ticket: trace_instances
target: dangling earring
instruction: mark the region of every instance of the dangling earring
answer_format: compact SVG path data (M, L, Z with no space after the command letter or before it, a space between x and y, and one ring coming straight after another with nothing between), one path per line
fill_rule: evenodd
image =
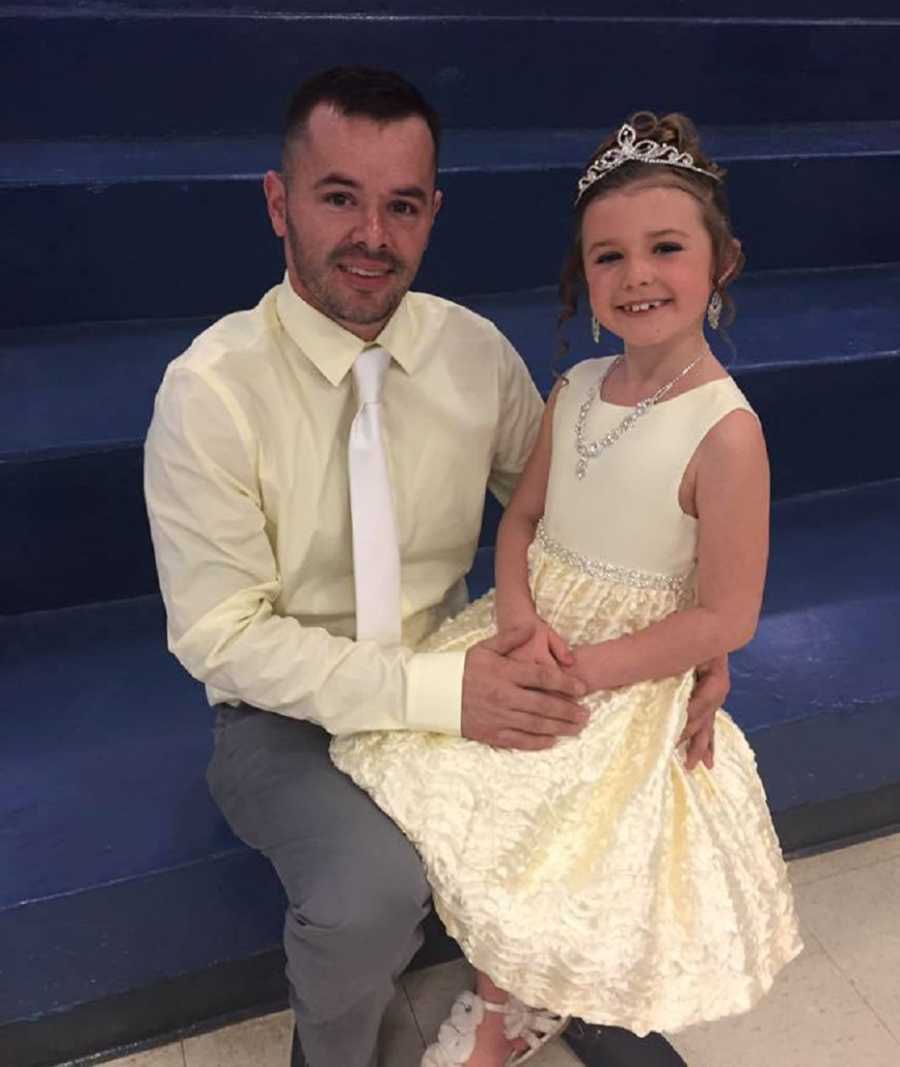
M595 344L600 344L601 329L600 324L596 316L592 316L592 321L591 325L592 333L592 337Z
M713 291L708 305L707 314L707 319L711 328L714 330L718 329L721 314L723 305L721 295L717 289Z

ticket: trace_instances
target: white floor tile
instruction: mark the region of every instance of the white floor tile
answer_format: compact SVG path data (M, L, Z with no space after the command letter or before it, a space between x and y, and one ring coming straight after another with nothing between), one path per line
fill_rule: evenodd
M184 1040L184 1060L179 1059L176 1063L150 1063L145 1067L288 1067L294 1019L290 1012L280 1012ZM405 994L401 989L386 1013L381 1034L381 1053L383 1061L394 1067L419 1067L424 1046Z
M155 1049L107 1062L103 1067L185 1067L181 1042L176 1042Z
M896 1039L900 1042L900 856L886 862L853 870L801 886L798 892L799 906L806 922L820 941L826 953L842 971ZM900 1065L900 1051L896 1062Z
M857 990L824 951L811 955L804 953L781 973L768 997L747 1014L696 1027L670 1037L670 1041L691 1067L865 1067L895 1067L900 1061L900 1046L862 999Z
M900 832L869 841L805 858L791 861L789 865L792 884L798 886L850 871L886 862L900 856Z
M185 1067L288 1067L293 1029L293 1017L290 1012L284 1011L222 1028L211 1033L185 1039L183 1043Z
M849 1015L825 1017L814 1027L800 1025L777 1033L758 1033L751 1042L743 1034L721 1031L715 1035L677 1036L670 1041L690 1067L895 1067L900 1060L900 1048L872 1013L864 1011Z

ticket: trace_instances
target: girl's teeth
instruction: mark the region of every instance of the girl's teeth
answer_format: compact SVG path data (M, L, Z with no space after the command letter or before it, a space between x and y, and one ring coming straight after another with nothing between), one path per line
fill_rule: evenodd
M662 301L653 301L655 302L650 302L638 304L626 305L626 309L630 312L642 312L657 308L661 305Z

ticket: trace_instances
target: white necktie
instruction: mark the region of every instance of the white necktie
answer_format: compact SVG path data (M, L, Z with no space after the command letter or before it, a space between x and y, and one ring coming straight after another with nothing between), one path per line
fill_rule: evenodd
M380 399L385 374L391 358L383 348L373 347L361 352L352 368L360 406L351 426L348 452L352 530L357 640L373 639L384 645L398 644L401 639L400 567L397 530L387 461L382 433L382 407Z

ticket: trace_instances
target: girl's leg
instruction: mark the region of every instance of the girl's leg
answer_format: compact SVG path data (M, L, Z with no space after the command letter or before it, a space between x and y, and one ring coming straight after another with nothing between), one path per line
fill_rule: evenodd
M512 1052L525 1046L522 1040L510 1041L504 1034L504 1015L500 1012L486 1011L484 1018L477 1031L475 1048L465 1067L503 1067ZM476 992L486 1003L502 1005L508 1001L509 995L497 986L483 973L476 971Z

